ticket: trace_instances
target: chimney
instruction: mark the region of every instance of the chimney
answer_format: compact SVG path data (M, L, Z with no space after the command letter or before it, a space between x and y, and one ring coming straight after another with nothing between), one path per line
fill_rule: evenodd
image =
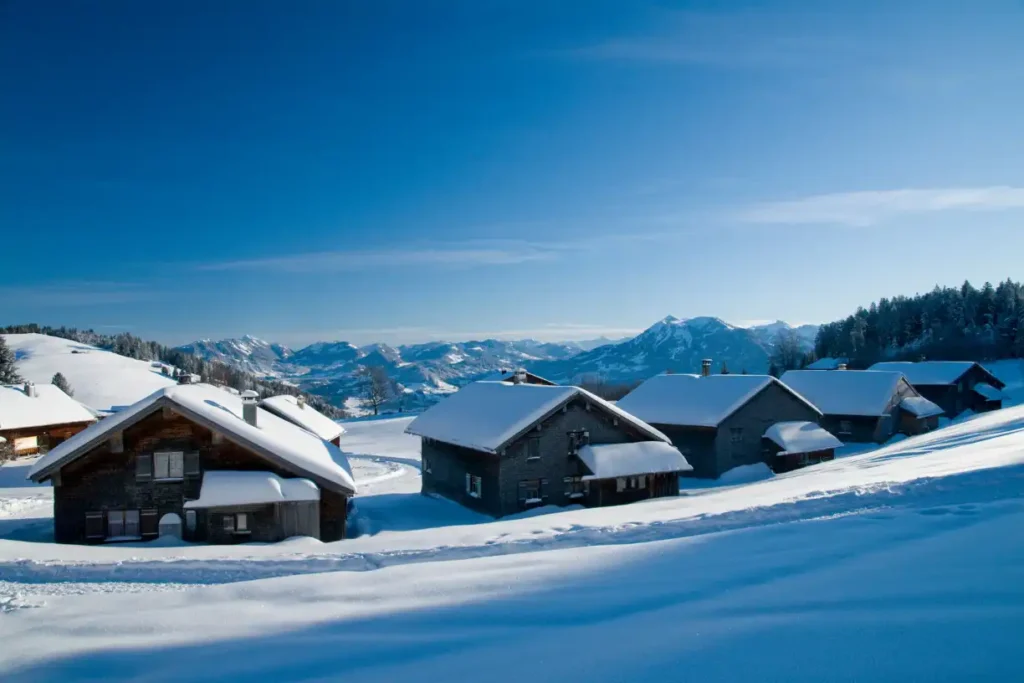
M304 397L300 395L296 397L296 402L299 409L304 409L306 405L306 402Z
M240 394L243 406L243 418L246 423L255 427L257 426L257 415L258 393L252 390L246 390Z
M520 368L515 371L513 378L513 384L522 384L526 383L527 379L527 374L525 369Z
M34 398L38 396L36 385L30 381L26 381L24 388L25 394L29 397Z
M844 371L847 370L847 364L845 363L838 363L836 369L840 371Z
M701 375L704 377L708 377L711 373L712 360L707 358L702 360L702 368Z

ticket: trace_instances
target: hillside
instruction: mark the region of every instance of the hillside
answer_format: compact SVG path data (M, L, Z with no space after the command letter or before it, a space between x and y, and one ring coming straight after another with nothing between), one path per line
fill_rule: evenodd
M60 372L67 378L74 392L74 399L97 411L108 411L131 404L161 388L176 383L171 378L163 376L150 362L129 358L82 343L40 334L4 334L4 338L15 354L17 370L22 377L38 384L50 382L55 373Z

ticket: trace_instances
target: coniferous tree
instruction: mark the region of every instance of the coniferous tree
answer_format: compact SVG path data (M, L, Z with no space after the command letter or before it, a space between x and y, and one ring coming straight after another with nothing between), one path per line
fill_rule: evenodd
M719 374L725 375L730 374L726 361L722 361L719 372Z
M0 335L0 384L17 384L23 381L17 371L15 364L15 357L14 353L6 343L6 340Z
M56 372L51 381L52 384L60 389L70 397L74 397L74 392L69 383L63 374L59 372Z

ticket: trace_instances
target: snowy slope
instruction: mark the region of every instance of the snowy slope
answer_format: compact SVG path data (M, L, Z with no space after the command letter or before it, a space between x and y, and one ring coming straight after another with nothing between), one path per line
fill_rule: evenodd
M22 377L38 384L49 384L55 373L60 372L67 378L74 392L74 399L96 410L107 411L129 405L162 388L175 384L174 380L164 376L148 362L128 358L81 343L40 334L8 334L3 337L15 353L17 368Z
M1024 522L1024 407L991 413L877 450L744 486L718 489L631 506L567 512L507 521L381 534L329 545L298 540L278 545L223 548L65 547L0 539L0 643L0 678L7 680L237 680L256 673L269 680L473 680L484 670L492 681L772 680L791 681L1022 680L1024 664L1017 652L1024 621L1024 539L1018 531ZM360 423L359 450L412 447L394 434L402 420Z

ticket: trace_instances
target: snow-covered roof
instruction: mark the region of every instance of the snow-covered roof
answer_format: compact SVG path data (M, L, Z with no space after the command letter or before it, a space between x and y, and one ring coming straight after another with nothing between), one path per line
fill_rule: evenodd
M356 488L350 465L341 450L311 433L261 408L257 408L257 426L248 425L243 418L242 398L208 384L188 384L166 387L91 426L57 446L35 463L28 476L37 481L49 476L53 471L90 450L116 432L122 430L165 405L171 406L179 413L222 434L228 439L298 474L310 477L322 485L355 493Z
M583 477L584 480L606 479L638 475L692 471L692 467L678 450L670 444L659 441L597 445L585 445L579 449L578 457L592 474Z
M909 396L902 399L900 403L900 408L919 418L931 417L943 414L944 410L939 406L926 398L919 396Z
M517 371L513 369L506 369L504 370L496 370L481 377L476 381L495 381L512 382ZM533 373L526 371L527 382L533 383L554 385L556 383Z
M843 446L842 442L830 433L813 422L800 421L775 423L762 436L777 444L782 450L776 455L786 455L792 453L806 453L823 450L834 449Z
M582 396L592 404L626 422L653 439L669 442L667 437L643 421L580 387L479 381L472 383L434 405L410 423L406 430L407 433L473 449L495 453L510 441L577 396Z
M649 379L616 403L618 407L637 416L649 423L682 426L715 427L766 387L777 380L767 375L748 375L736 374L703 376L684 374L662 374ZM807 402L802 396L796 397Z
M993 401L1003 399L1003 392L987 383L983 383L979 382L972 387L972 390L988 400Z
M344 427L304 402L301 405L295 396L287 395L278 395L261 400L260 406L309 431L326 441L331 441L345 432Z
M25 429L72 423L92 422L97 419L87 408L52 384L35 385L35 396L27 396L24 385L0 385L0 430Z
M282 478L273 473L261 471L208 471L204 473L199 498L185 502L184 508L208 508L284 502L315 501L320 500L320 490L314 482L304 478Z
M794 370L786 372L780 380L813 403L826 415L881 416L887 409L898 384L904 376L898 372L843 371L825 372L810 370Z
M805 369L812 370L836 370L840 365L849 363L847 358L837 358L825 357L817 360L807 365Z
M913 385L947 385L956 383L964 374L977 364L971 361L923 361L921 362L880 362L868 367L872 371L893 371L903 373L909 382Z

